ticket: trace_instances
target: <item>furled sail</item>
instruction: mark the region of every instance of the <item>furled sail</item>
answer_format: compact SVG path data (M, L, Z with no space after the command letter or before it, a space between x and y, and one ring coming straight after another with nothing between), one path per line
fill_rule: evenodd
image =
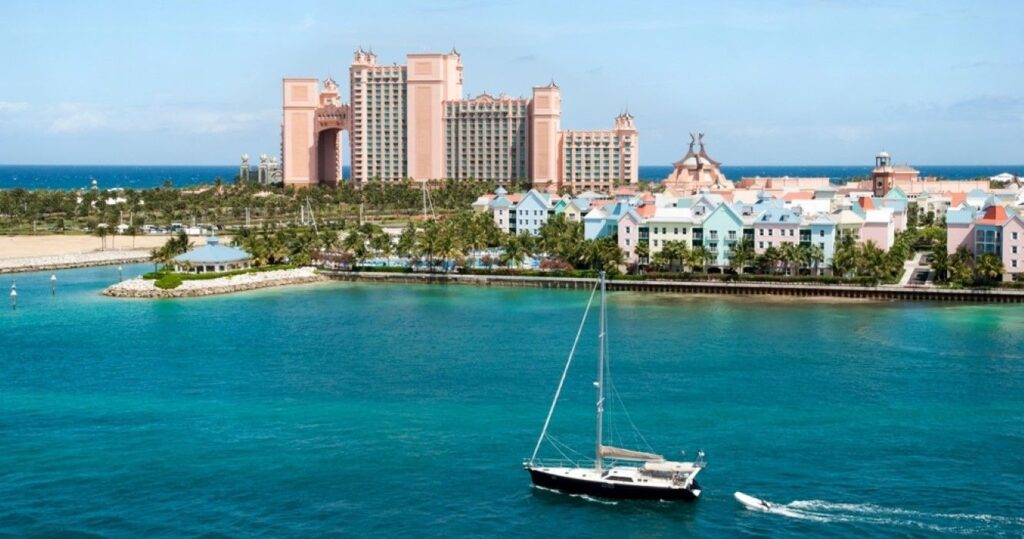
M665 461L663 456L657 454L626 449L610 446L601 445L600 450L601 457L616 459L638 461L655 462Z

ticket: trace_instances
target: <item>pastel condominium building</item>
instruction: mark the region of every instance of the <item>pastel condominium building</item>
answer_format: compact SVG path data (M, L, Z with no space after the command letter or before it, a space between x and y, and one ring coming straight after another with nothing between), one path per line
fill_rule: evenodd
M404 64L379 65L375 53L358 49L349 70L350 103L342 102L337 83L329 78L321 84L314 78L283 78L282 156L284 185L304 186L320 184L335 185L342 180L343 158L342 132L348 133L352 180L358 185L368 181L467 179L492 180L503 184L527 179L543 191L607 189L618 183L638 182L639 135L632 116L625 112L616 116L611 130L567 131L562 129L561 89L554 83L533 87L529 98L484 93L469 99L463 97L463 68L459 52L408 54Z
M998 257L1003 264L1003 280L1013 280L1024 272L1024 221L1011 204L1005 206L993 198L986 201L983 207L979 208L965 203L959 209L951 209L946 212L948 254L952 255L961 248L965 248L976 257L992 254Z
M561 214L568 222L582 222L585 239L615 237L628 262L646 264L670 242L681 242L689 248L704 247L710 254L709 267L730 268L733 251L742 241L748 241L757 255L789 245L814 246L820 257L812 266L821 271L829 271L840 238L847 235L859 243L871 242L884 251L891 248L898 233L906 230L910 199L898 184L890 186L882 196L876 196L872 186L854 182L835 188L827 178L745 178L735 184L725 177L718 162L708 156L701 133L692 133L688 152L675 165L661 193L639 192L631 185L598 192L590 190L564 196L534 189L526 193L511 194L501 187L494 194L481 196L472 206L476 211L489 212L498 228L507 233L537 233L549 219ZM962 199L966 202L983 204L987 193L973 192ZM636 250L639 245L647 246L647 257L641 258Z

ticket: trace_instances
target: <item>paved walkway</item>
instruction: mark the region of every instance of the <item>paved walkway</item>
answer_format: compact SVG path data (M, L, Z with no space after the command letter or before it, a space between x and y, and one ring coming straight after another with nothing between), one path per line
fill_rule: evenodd
M924 252L918 252L909 260L904 262L904 272L899 282L899 286L920 286L924 285L928 286L933 284L934 278L933 272L929 266L924 262L924 258L930 253ZM911 282L915 274L920 272L926 272L926 277L924 283L917 282L912 285Z

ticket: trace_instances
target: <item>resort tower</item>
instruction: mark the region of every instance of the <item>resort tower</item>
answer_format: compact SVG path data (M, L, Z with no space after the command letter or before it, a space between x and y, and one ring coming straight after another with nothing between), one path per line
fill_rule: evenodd
M589 189L609 190L617 183L637 183L639 136L632 116L625 112L615 118L612 130L568 131L561 130L561 93L556 83L534 87L529 98L483 93L471 99L463 98L463 69L459 52L407 54L405 64L380 65L374 52L357 49L350 67L350 104L342 103L336 83L328 78L321 88L316 78L285 78L283 82L282 155L284 184L299 186L337 183L341 178L343 155L341 131L348 132L351 161L351 178L357 186L369 181L472 179L497 181L503 184L527 179L540 189L578 191Z

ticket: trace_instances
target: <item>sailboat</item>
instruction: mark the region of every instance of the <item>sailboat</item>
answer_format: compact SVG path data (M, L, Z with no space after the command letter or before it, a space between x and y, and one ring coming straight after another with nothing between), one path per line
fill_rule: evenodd
M596 286L590 298L541 433L531 458L523 463L529 473L534 486L571 494L620 499L683 501L694 501L701 495L701 487L695 478L706 465L704 453L700 451L695 462L671 461L659 454L607 445L603 444L606 360L607 349L605 272L601 272ZM537 459L537 455L544 441L548 439L548 429L597 289L600 289L600 303L596 391L596 444L593 462L558 461L549 463Z

